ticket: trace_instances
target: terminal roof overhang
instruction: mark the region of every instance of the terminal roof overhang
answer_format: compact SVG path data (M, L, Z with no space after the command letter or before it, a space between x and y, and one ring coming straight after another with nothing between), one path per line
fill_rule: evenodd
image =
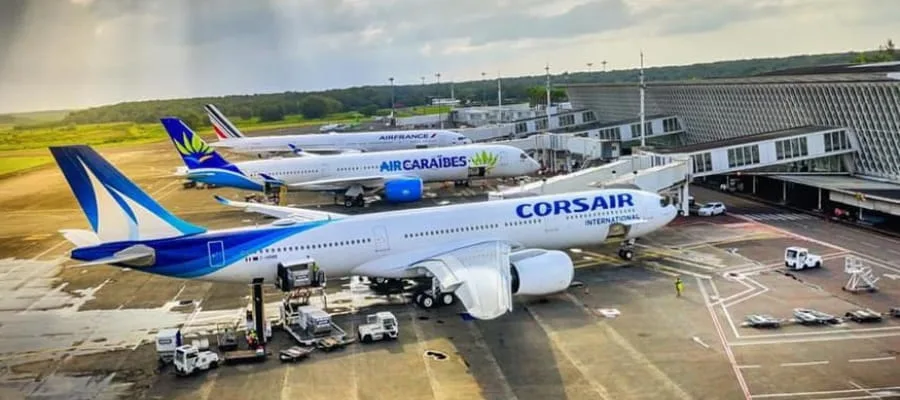
M842 128L835 127L817 126L806 126L800 127L766 132L721 140L671 148L654 149L653 152L664 154L686 154L702 152L720 148L724 148L772 140L777 140L797 136L802 136L825 131L829 131Z

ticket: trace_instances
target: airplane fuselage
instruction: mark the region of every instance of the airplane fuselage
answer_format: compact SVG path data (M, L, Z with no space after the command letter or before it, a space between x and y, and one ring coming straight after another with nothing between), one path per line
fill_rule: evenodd
M248 283L261 277L266 282L274 282L278 265L315 260L330 278L358 275L392 278L410 277L408 266L429 257L444 248L449 251L471 244L489 241L504 241L519 249L535 248L556 249L599 244L609 239L623 240L643 236L669 223L676 215L676 209L655 194L632 190L596 190L586 192L495 201L412 210L397 211L304 223L283 221L261 227L214 231L175 238L139 242L155 250L155 264L148 267L122 266L162 275L219 282ZM74 250L71 257L85 261L99 259L138 244L134 242L114 242ZM427 251L418 256L417 251Z
M312 152L322 151L327 152L334 152L342 150L370 152L424 148L442 147L468 144L472 141L459 133L443 130L410 130L403 131L366 132L354 133L293 135L277 136L251 137L221 140L210 145L214 147L224 148L236 153L251 154L264 154L287 153L293 151L292 146L303 151Z
M207 183L259 191L263 190L264 176L275 178L286 185L298 184L322 180L348 179L359 177L417 177L424 182L452 181L479 178L516 177L533 173L540 167L537 163L518 149L507 146L493 145L472 145L442 148L366 153L352 153L323 157L295 157L238 162L233 165L244 175L216 168L198 168L190 170L189 175L192 179ZM302 190L342 190L349 186L345 183L306 186ZM493 161L488 163L482 162L489 159Z

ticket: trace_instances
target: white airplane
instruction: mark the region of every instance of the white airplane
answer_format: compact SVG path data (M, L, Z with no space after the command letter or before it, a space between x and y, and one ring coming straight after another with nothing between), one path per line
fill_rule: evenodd
M187 168L186 177L197 182L264 192L268 187L286 186L288 190L333 192L344 196L343 202L347 207L364 206L364 194L380 192L387 201L392 203L417 201L422 198L424 182L458 181L465 182L473 178L516 177L535 173L541 166L521 149L505 145L477 144L445 148L434 148L366 153L352 153L323 157L292 157L229 163L178 118L162 118L162 122Z
M358 276L395 279L431 277L432 289L420 292L414 297L421 306L449 305L458 299L473 318L494 319L512 310L513 295L544 296L569 288L574 274L573 260L561 249L599 244L607 240L624 240L619 253L624 260L633 258L633 241L666 225L676 217L676 207L658 194L629 189L608 189L352 216L302 209L247 203L221 202L282 218L268 225L211 231L182 220L170 213L88 146L67 146L49 148L89 221L91 230L62 230L64 237L76 245L69 257L86 265L108 264L171 277L233 283L274 283L285 291L331 278ZM318 274L309 274L312 260L321 268ZM304 282L297 277L313 277Z
M210 144L211 147L220 148L237 153L256 155L261 158L281 154L294 154L304 156L353 152L368 152L454 146L471 144L472 140L461 134L446 130L413 130L328 134L313 134L245 137L214 105L208 104L205 108L219 141ZM320 131L336 130L340 124L324 125Z

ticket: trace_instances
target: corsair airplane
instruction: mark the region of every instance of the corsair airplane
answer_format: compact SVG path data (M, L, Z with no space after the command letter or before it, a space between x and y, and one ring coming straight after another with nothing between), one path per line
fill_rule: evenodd
M353 276L394 279L431 277L432 289L415 295L421 306L449 305L458 299L473 318L494 319L511 310L513 295L544 296L568 289L574 276L573 260L560 249L594 245L611 239L624 241L619 254L624 260L633 258L632 241L666 225L676 217L676 208L658 194L629 189L608 189L350 216L295 208L220 201L282 218L268 225L211 231L182 220L162 207L87 145L49 148L88 219L91 230L62 230L64 237L75 245L69 256L88 265L107 264L170 277L232 283L274 283L284 290L283 282L297 282L295 272L314 261L329 279Z
M236 153L253 154L261 158L282 154L294 154L303 156L352 152L368 152L454 146L469 144L473 142L462 134L446 130L413 130L328 134L315 134L245 137L214 105L208 104L205 108L219 141L209 144L212 147L225 149Z
M473 178L517 177L534 173L540 168L539 164L520 149L505 145L473 144L466 146L389 151L370 153L350 153L324 157L292 157L229 163L180 120L176 118L162 118L162 122L187 167L186 177L197 182L264 192L266 186L286 186L288 190L333 192L344 196L344 204L348 207L364 205L364 194L381 192L386 201L393 203L419 201L423 196L423 182L466 181Z

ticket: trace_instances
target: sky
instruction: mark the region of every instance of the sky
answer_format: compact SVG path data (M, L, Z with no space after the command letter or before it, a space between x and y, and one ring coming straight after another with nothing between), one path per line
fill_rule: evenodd
M0 112L79 108L135 100L315 90L387 83L390 76L400 85L435 81L435 73L441 73L441 82L481 79L483 72L489 77L543 74L548 62L552 73L586 71L590 62L596 72L606 60L608 70L637 67L642 48L647 66L679 65L722 60L873 49L898 33L896 16L900 14L900 0L269 0L0 0Z

